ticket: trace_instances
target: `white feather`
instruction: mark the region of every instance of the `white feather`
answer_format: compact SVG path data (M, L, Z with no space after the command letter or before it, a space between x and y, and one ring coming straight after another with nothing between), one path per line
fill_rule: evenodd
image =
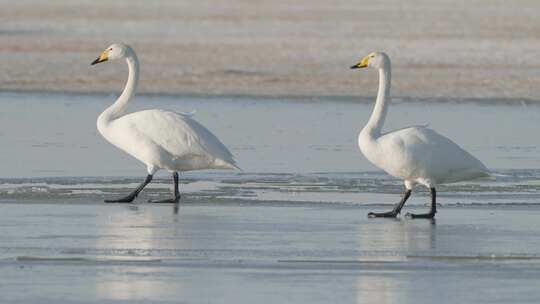
M379 87L376 104L370 119L359 135L358 142L360 150L370 162L393 176L404 180L408 189L417 183L430 187L434 187L439 184L456 182L490 176L489 171L484 164L451 140L424 126L413 126L385 133L381 132L389 105L391 70L390 61L385 53L373 53L370 57L369 66L379 69Z
M184 171L204 169L233 169L238 168L232 154L209 130L192 118L193 113L179 113L157 109L125 114L126 106L136 89L139 71L137 57L132 49L124 45L117 45L117 48L123 48L118 58L126 58L129 68L129 74L126 87L117 101L100 115L97 122L98 130L109 142L146 164L148 173L152 174L161 169L172 171Z
M359 145L362 152L371 162L391 175L409 182L418 183L431 187L440 184L456 182L489 176L489 170L476 158L449 139L428 128L422 127L411 127L387 133L378 138L372 143L359 137Z

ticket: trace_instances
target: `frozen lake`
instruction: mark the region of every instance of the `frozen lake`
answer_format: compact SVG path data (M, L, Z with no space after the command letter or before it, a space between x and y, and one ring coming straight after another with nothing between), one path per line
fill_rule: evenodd
M540 81L539 1L521 0L518 5L500 0L455 1L449 0L324 1L320 0L230 1L87 1L0 1L0 144L0 303L382 303L538 303L540 280L540 153L538 85ZM190 172L181 175L182 206L175 216L171 206L146 204L147 199L170 195L170 178L162 172L132 205L106 205L102 199L122 195L140 183L146 169L137 161L108 144L96 131L96 118L116 97L98 92L118 92L125 82L126 72L123 62L91 68L90 62L113 41L133 45L141 61L140 94L130 106L130 110L161 108L189 112L196 109L195 118L214 132L231 149L244 171ZM390 208L397 200L404 186L368 163L357 149L357 135L370 114L377 83L375 72L354 73L347 68L357 60L376 49L390 54L393 65L393 96L412 96L393 100L385 130L426 123L482 160L494 173L496 180L468 182L438 187L438 220L369 220L366 213ZM403 211L426 209L427 193L418 188Z
M0 288L2 303L205 303L531 303L536 303L539 297L540 249L538 207L492 208L442 208L436 223L425 220L370 220L365 215L369 209L359 206L284 205L200 204L183 206L178 215L173 215L171 206L145 205L108 205L87 201L72 204L50 203L0 204Z
M342 202L366 204L364 193L391 194L390 199L402 190L401 182L382 173L363 157L357 147L357 135L371 112L371 99L276 99L241 97L208 98L192 96L138 96L130 107L132 111L155 107L187 112L196 111L195 117L221 138L234 154L244 171L190 172L183 174L182 191L195 194L186 196L186 200L199 198L217 200L233 197L251 200ZM100 198L133 186L146 175L144 165L105 142L96 130L95 122L98 114L114 100L115 96L1 93L0 98L0 139L3 144L0 156L1 172L0 198L18 200L38 195L53 198ZM395 99L390 111L385 129L390 130L410 125L429 123L431 127L454 140L484 162L498 176L495 181L469 182L441 187L441 203L455 204L486 203L533 203L537 201L540 176L540 137L536 135L540 105L508 105L500 101L476 103L461 101L406 101ZM146 193L150 195L168 191L169 177L162 172L157 184L152 185ZM373 203L393 203L385 197Z
M539 238L540 140L536 133L540 107L535 105L508 105L503 101L477 103L465 101L393 101L386 130L425 122L462 145L495 172L496 180L459 183L438 188L440 209L435 222L420 220L368 220L368 211L388 209L402 191L402 183L377 170L364 159L356 145L357 135L371 111L371 99L271 99L243 97L138 96L129 110L157 107L186 112L197 110L195 118L208 127L230 147L244 171L194 172L182 174L180 214L174 216L171 206L145 204L146 199L170 194L170 178L162 173L132 205L106 205L102 198L119 195L134 187L146 173L142 165L105 142L96 131L95 117L113 100L115 96L24 93L0 93L0 139L2 143L0 182L0 291L2 303L40 303L45 300L56 303L210 303L434 303L508 303L536 303L539 297L540 249ZM421 188L404 209L419 211L429 199Z

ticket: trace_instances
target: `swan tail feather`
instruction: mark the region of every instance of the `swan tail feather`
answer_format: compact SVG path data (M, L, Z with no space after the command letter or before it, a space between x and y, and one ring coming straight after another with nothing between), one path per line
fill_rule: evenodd
M236 169L242 171L243 171L236 163L234 160L227 161L220 159L215 159L214 163L214 167L218 169L229 169L233 170Z

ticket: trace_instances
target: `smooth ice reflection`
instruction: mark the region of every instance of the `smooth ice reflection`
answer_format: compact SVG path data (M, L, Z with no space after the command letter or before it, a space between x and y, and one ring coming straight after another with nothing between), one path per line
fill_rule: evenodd
M493 290L489 293L459 294L460 301L496 300L508 296L526 301L525 295L536 295L540 268L540 243L536 233L540 228L536 217L538 206L495 208L488 207L442 208L436 223L425 220L373 220L365 217L370 208L361 206L306 204L301 205L185 204L176 217L170 205L110 205L95 201L84 203L26 203L0 204L0 224L4 233L0 236L0 291L6 301L31 302L35 299L68 302L83 298L92 303L132 301L137 302L158 298L165 303L176 303L188 298L190 303L224 302L261 303L286 302L290 303L369 302L392 303L399 299L405 303L454 303L454 290L468 290L468 281L474 281L474 287L482 290L495 284L510 284L514 289ZM455 282L454 288L447 288L448 280ZM31 280L32 290L25 287Z

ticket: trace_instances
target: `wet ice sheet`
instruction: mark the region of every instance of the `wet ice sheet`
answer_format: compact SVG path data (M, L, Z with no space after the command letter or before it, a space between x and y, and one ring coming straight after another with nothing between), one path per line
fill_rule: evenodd
M170 195L170 180L161 174L132 205L104 205L103 198L123 194L133 188L145 173L140 164L103 141L95 129L95 118L114 96L19 94L0 94L0 137L2 141L0 194L0 292L3 302L102 302L229 303L373 303L535 302L538 297L540 246L538 239L538 182L539 144L535 131L540 107L499 105L402 103L391 107L388 129L424 122L454 139L494 169L497 180L462 183L440 187L438 222L367 220L367 212L390 208L402 190L401 182L375 170L358 152L355 137L372 108L368 103L244 98L139 97L131 109L155 107L184 111L197 110L196 118L215 132L233 150L245 172L205 172L182 174L182 207L178 216L173 215L171 206L145 204L146 199ZM425 191L414 194L405 211L419 211L427 200Z
M183 96L138 96L130 106L129 111L151 108L159 108L188 112L196 110L195 118L215 133L233 152L244 171L250 173L271 173L360 172L377 170L361 154L357 146L357 136L372 110L372 99L359 99L355 102L334 100L278 99L239 97L207 98ZM145 176L144 166L106 142L96 130L96 118L116 97L100 95L20 94L0 93L0 139L3 144L0 155L1 177L92 176ZM517 105L461 103L401 102L396 97L386 120L385 130L391 130L411 125L429 123L431 127L454 140L493 169L527 169L540 167L540 138L536 134L540 105Z
M372 209L350 206L252 206L229 204L225 206L184 205L178 216L173 215L171 205L108 205L100 203L87 202L83 204L0 204L0 224L3 232L0 236L0 289L4 303L14 302L37 303L45 299L57 303L74 301L88 303L133 301L137 302L192 303L307 303L363 303L375 301L379 303L452 303L456 301L474 303L514 302L533 303L539 297L540 243L536 233L540 228L537 219L538 207L498 208L443 208L436 223L422 220L368 220L365 214Z
M274 174L262 173L258 174L240 173L204 173L189 175L189 178L183 178L180 187L183 203L227 204L231 202L241 202L247 204L303 204L392 205L398 200L398 196L403 190L402 182L379 172L355 173ZM141 181L136 178L59 177L55 178L44 178L0 179L0 201L27 203L37 199L45 202L62 200L67 203L75 203L87 200L97 200L124 195L136 187ZM540 179L540 170L501 170L496 172L497 180L491 180L466 182L438 187L438 203L443 206L464 206L487 205L493 206L520 205L536 205L540 199L539 183ZM135 203L143 203L151 199L156 199L171 195L171 181L167 179L156 179L139 196ZM424 204L428 202L427 191L420 186L409 201L407 205Z
M365 204L393 204L403 188L401 182L379 171L362 156L357 147L357 135L371 111L371 99L360 99L356 102L341 100L280 99L241 97L207 98L188 96L138 96L129 110L135 111L146 108L163 108L178 111L197 111L195 117L217 134L235 155L244 172L191 172L182 174L182 190L185 200L215 203L234 199L269 202L311 202ZM12 201L34 199L87 199L96 200L125 193L136 186L146 173L142 164L106 142L96 130L95 122L98 114L114 100L114 96L25 93L1 93L0 98L0 140L3 144L0 156L0 199ZM538 202L540 174L536 169L540 164L540 138L536 134L540 106L523 104L511 106L495 101L491 104L457 103L404 102L396 97L390 111L386 129L390 130L413 124L426 123L453 139L480 159L495 172L496 180L464 183L439 187L439 202L444 205L461 204L533 204ZM169 195L170 178L162 172L143 194L142 201L150 197ZM412 197L410 204L425 204L425 192Z

